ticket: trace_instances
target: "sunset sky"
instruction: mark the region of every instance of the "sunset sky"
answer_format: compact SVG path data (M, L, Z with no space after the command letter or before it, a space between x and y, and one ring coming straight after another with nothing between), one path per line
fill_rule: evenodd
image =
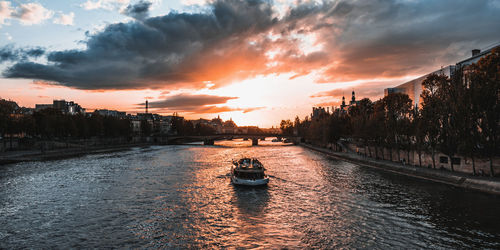
M500 0L468 0L430 1L408 0L270 1L250 0L246 1L162 0L143 1L127 0L0 0L0 98L11 99L23 106L32 107L37 103L51 103L53 99L73 100L89 110L105 108L126 111L131 113L142 112L144 101L148 98L152 112L164 114L175 112L188 118L231 118L239 125L277 126L281 120L309 115L313 106L338 106L343 93L349 98L352 90L356 91L358 99L368 97L374 100L383 96L383 90L469 57L471 49L484 48L500 42Z

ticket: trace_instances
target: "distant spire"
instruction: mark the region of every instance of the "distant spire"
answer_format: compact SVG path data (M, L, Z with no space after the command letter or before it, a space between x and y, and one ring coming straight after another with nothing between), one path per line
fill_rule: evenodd
M148 100L146 100L145 105L146 103L145 112L147 115L148 111Z
M353 89L352 94L352 102L355 102L355 93Z

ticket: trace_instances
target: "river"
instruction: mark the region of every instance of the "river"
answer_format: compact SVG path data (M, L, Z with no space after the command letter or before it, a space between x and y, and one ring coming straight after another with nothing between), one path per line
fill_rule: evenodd
M40 162L30 162L0 166L0 248L220 248L231 247L254 248L443 248L500 248L500 197L480 193L388 173L337 160L301 147L267 141L251 148L251 141L218 141L215 146L188 145L176 146L155 146L105 154L89 155L77 158ZM271 178L267 188L245 188L232 186L228 175L231 161L243 156L255 156L264 164Z

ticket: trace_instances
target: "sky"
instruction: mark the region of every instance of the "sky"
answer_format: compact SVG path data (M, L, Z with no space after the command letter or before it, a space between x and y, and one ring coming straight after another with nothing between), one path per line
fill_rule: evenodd
M100 109L115 109L132 113L143 112L145 100L149 102L151 112L169 115L175 112L189 119L220 117L225 120L232 119L239 125L277 126L282 119L292 119L297 115L302 118L310 114L313 106L338 106L343 95L350 100L350 93L355 90L357 99L368 97L373 100L383 97L383 89L395 86L469 57L472 49L484 49L500 42L500 0L333 0L329 1L285 0L268 1L263 0L27 0L0 1L0 98L15 100L20 106L33 107L38 103L50 103L55 99L73 100L89 110Z

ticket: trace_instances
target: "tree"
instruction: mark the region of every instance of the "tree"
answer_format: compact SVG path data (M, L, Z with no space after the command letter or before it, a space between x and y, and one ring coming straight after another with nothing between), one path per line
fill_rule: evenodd
M293 133L293 123L289 120L282 120L280 124L280 129L282 130L283 134L288 135L292 135Z
M480 131L479 140L481 147L480 152L482 156L489 158L490 162L490 175L495 176L492 158L500 152L500 48L495 48L487 55L479 60L477 64L471 65L469 69L466 69L469 81L466 83L469 91L473 91L472 102L473 111L478 113L477 124Z
M374 108L373 106L373 102L367 98L365 98L360 100L358 104L350 107L349 112L353 136L359 140L363 141L363 145L368 146L368 150L371 157L371 151L369 145L371 140L373 139L371 135L372 133L371 128L369 125L369 120L373 113Z
M371 129L371 139L373 142L375 149L375 158L377 159L379 158L378 154L379 150L378 146L383 145L386 137L385 120L385 112L384 105L382 99L381 99L373 103L373 107L374 109L373 113L370 118L368 125ZM384 153L382 149L382 159L385 159Z
M417 152L419 159L419 167L422 167L422 153L426 148L427 141L426 140L426 135L425 120L423 119L422 112L417 108L415 108L413 112L414 112L413 116L412 127L414 137L413 146Z
M62 131L64 131L63 119L63 115L60 110L55 109L51 108L47 108L36 112L34 112L33 116L35 120L36 132L40 136L45 139L52 139L56 137L61 135Z
M9 128L12 123L12 119L11 115L17 105L16 103L15 106L14 106L12 101L9 101L2 99L0 101L0 134L4 142L4 149L6 145L5 136L5 135L9 129Z
M382 101L384 107L385 113L385 121L387 132L387 142L391 150L391 154L390 158L392 162L392 148L395 146L398 153L398 161L400 161L400 147L403 140L405 139L403 135L408 128L408 121L410 118L412 107L412 100L406 94L398 93L391 93L383 98Z
M199 123L195 126L194 130L196 135L211 135L215 134L216 130L211 126L206 124Z
M441 126L439 135L440 143L439 147L441 152L448 156L450 160L450 165L451 171L454 171L454 157L458 152L460 143L463 139L461 133L464 125L465 117L467 116L466 111L462 106L464 97L464 86L462 83L462 75L460 70L454 73L451 78L443 82L444 84L440 86L437 92L438 96L441 101L440 115L439 120Z
M456 103L464 116L461 117L462 123L460 131L460 136L462 139L459 144L458 150L460 154L470 157L472 161L472 174L476 176L475 158L479 155L478 153L480 148L481 134L479 130L479 123L481 120L481 108L478 104L481 102L478 93L481 89L481 86L476 86L479 81L476 78L478 74L463 74L462 70L456 71L461 74L461 78L463 82L460 83L464 89L461 102Z
M446 85L448 79L445 75L429 74L422 84L424 89L421 95L423 101L422 106L420 122L421 124L422 132L425 136L425 140L427 143L428 149L430 150L433 164L433 168L436 168L435 156L439 143L439 138L441 127L441 116L443 103L439 96L438 90L442 86Z
M329 126L329 141L333 143L337 146L337 144L342 137L348 137L351 133L350 117L346 114L341 112L336 112L330 117Z

